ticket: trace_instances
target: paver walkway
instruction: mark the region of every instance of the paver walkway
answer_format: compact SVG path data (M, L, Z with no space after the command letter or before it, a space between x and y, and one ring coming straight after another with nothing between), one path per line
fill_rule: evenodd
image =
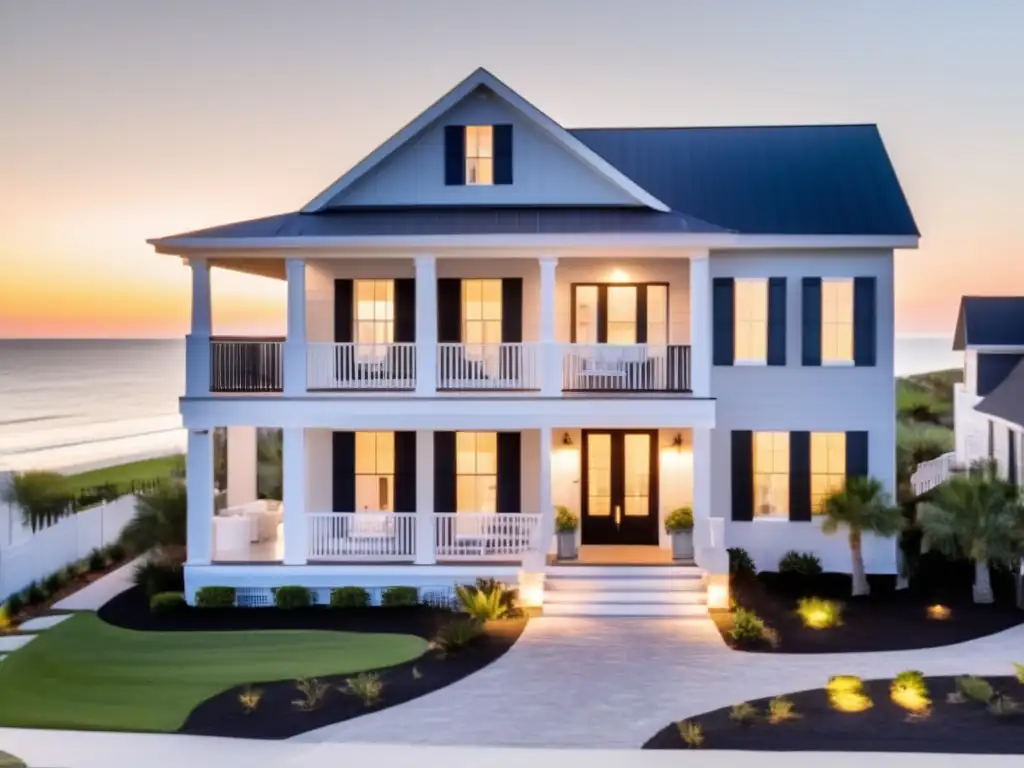
M54 610L71 611L96 611L111 599L132 586L132 572L138 558L105 575L78 591L59 601L53 606Z
M734 703L823 685L832 674L856 674L866 679L891 677L903 670L916 669L928 674L1013 674L1012 661L1024 661L1024 626L955 646L911 651L831 655L771 655L734 652L727 648L710 620L540 618L531 621L519 642L497 662L455 684L405 704L295 737L302 742L361 742L403 744L611 748L637 748L667 723Z

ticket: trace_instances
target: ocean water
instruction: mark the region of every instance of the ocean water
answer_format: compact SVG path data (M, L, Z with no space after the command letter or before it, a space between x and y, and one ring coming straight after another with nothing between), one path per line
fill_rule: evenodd
M69 469L184 451L186 439L178 411L178 399L184 391L184 341L126 340L0 340L0 469ZM895 374L904 375L961 366L963 354L952 352L949 337L897 337L895 345Z

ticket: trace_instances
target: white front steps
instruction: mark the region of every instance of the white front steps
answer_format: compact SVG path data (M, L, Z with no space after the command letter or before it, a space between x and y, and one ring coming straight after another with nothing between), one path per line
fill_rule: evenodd
M547 616L619 616L702 617L707 615L705 579L702 569L691 566L612 566L554 565L546 569L543 614Z

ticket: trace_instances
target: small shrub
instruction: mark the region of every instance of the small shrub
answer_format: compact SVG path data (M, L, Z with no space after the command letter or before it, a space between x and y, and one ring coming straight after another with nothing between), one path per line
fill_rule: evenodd
M211 586L203 587L196 591L195 600L195 605L200 608L229 608L235 606L236 593L235 588L231 587Z
M370 605L370 595L368 591L362 587L350 586L331 589L330 595L330 606L341 608L355 608L366 607Z
M872 707L873 703L863 691L863 684L860 678L855 676L833 676L826 686L830 705L838 711L848 713L862 712Z
M433 640L433 645L443 656L454 656L478 639L483 633L483 629L478 621L471 619L457 619L442 626Z
M1013 662L1016 678L1019 683L1024 684L1024 665L1014 662Z
M7 614L12 620L20 613L24 606L24 601L21 595L17 593L13 593L7 598L6 605Z
M771 648L776 649L778 648L781 642L781 637L779 632L775 628L765 625L762 634L763 639Z
M555 507L556 514L555 517L555 530L560 533L573 532L577 530L579 526L579 517L562 504Z
M666 518L664 524L667 533L686 531L691 531L694 526L693 513L691 507L681 507L671 511Z
M72 582L78 575L75 564L67 566L58 572L63 586L65 586Z
M88 559L84 559L78 561L71 567L76 577L83 576L91 571L89 564Z
M731 575L738 578L747 578L755 576L757 572L753 559L745 549L737 547L732 547L727 549L729 557L729 567Z
M916 715L923 715L930 711L931 705L928 689L923 673L911 670L900 673L895 677L890 686L890 695L892 702Z
M346 679L343 691L358 698L368 707L376 703L380 700L384 683L378 673L365 672Z
M702 746L704 742L703 727L698 723L690 721L680 721L677 726L680 736L687 746L694 749Z
M503 601L501 592L497 589L490 591L485 591L466 585L458 585L456 589L456 593L465 612L472 618L480 622L504 618L507 614L509 608Z
M238 700L245 714L250 714L257 709L261 701L263 694L262 690L256 688L248 687L238 694Z
M769 702L768 711L768 722L772 724L777 724L791 720L797 717L794 703L789 699L781 695L774 698Z
M0 635L12 628L13 624L13 615L10 611L7 604L0 604Z
M63 571L58 571L48 575L42 582L43 589L50 595L52 595L59 591L65 584Z
M795 574L806 577L812 577L820 575L823 572L820 560L814 553L806 552L788 551L781 559L779 563L779 572Z
M501 596L501 601L506 607L505 618L516 618L521 616L522 612L519 606L519 594L518 589L510 588L504 583L492 578L477 578L474 587L479 591L491 593L494 592L499 592Z
M103 551L103 553L109 563L119 562L125 559L126 555L125 547L119 542L114 542L106 547Z
M302 698L297 699L292 702L293 706L303 711L311 711L317 708L322 704L330 689L330 685L315 678L302 678L295 681L295 686Z
M184 577L182 564L162 561L148 558L136 565L133 571L133 581L146 592L147 597L151 597L157 593L175 591L184 591Z
M33 606L43 602L46 598L46 593L43 589L37 582L33 581L24 591L24 602L26 606Z
M824 629L836 627L842 625L842 606L839 602L813 597L800 599L798 603L797 612L805 626L814 629Z
M990 683L983 679L978 677L968 675L955 678L955 686L957 691L968 700L986 704L994 697L994 691Z
M310 590L302 586L289 585L279 587L274 590L274 599L276 607L285 610L290 610L310 607L312 603L312 594Z
M748 702L742 702L732 706L729 717L735 722L741 725L748 725L756 719L758 713L755 707Z
M171 613L187 607L187 603L183 593L179 592L166 592L159 593L150 598L149 604L149 608L152 613L162 614Z
M414 606L418 604L418 588L409 586L392 586L384 589L382 593L381 605L385 607L403 607Z
M87 560L88 567L90 571L101 571L107 566L107 558L101 550L95 547L89 554Z
M996 692L988 703L987 708L991 714L1002 717L1006 716L1019 715L1023 710L1018 702L1007 695L1000 692Z
M773 648L779 645L779 637L777 631L765 625L764 621L753 611L740 607L733 613L733 623L730 633L731 638L739 644L746 644L767 643Z

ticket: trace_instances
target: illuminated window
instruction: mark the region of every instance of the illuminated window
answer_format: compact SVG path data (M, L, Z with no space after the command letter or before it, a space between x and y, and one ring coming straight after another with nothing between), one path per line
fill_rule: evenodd
M497 344L501 342L502 308L502 279L472 279L462 281L462 298L463 342L468 345Z
M736 279L735 286L734 326L735 330L735 361L739 363L766 363L768 330L767 324L768 298L768 281L764 279Z
M607 344L636 344L637 338L637 311L638 299L636 286L630 286L608 285L607 290Z
M823 364L834 363L853 363L853 287L854 283L852 279L823 279L822 284L822 345L821 356Z
M354 280L355 303L354 312L355 336L358 357L362 360L383 358L387 352L388 346L394 340L394 325L395 313L393 280Z
M355 432L356 511L391 511L393 506L395 462L395 445L393 432Z
M753 436L754 494L755 516L779 515L788 513L789 497L789 471L790 467L789 436L788 432L755 432Z
M811 503L813 512L819 515L824 500L830 495L844 486L846 475L846 437L844 433L811 433Z
M493 185L493 126L465 126L465 156L466 168L465 177L467 185Z
M456 432L456 511L493 513L497 512L497 432Z

